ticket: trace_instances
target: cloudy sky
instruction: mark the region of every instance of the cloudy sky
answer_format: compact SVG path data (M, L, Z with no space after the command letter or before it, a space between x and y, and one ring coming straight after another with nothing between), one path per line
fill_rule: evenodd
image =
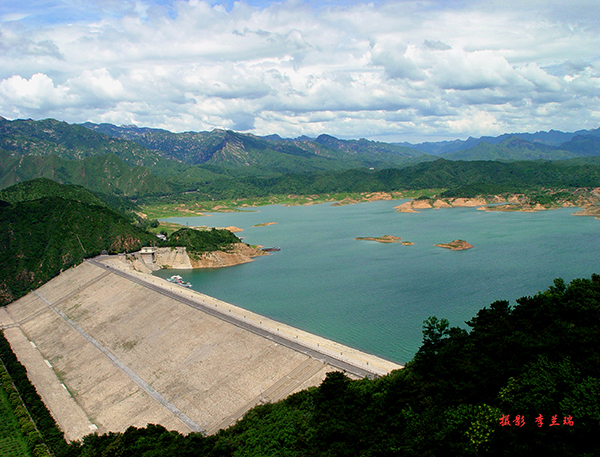
M200 131L224 128L262 135L276 133L284 137L328 133L338 137L413 142L554 129L570 131L600 127L600 2L596 0L465 0L383 1L251 0L236 2L229 0L0 0L0 115L9 119L50 117L73 123L89 121L154 127L178 131Z

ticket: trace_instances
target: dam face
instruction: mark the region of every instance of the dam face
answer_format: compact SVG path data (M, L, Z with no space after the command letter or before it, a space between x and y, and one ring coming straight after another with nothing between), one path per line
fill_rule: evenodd
M43 286L0 311L0 324L16 355L26 367L30 378L68 439L75 440L93 432L123 431L130 426L143 427L152 422L183 433L194 431L213 433L232 424L256 404L276 401L302 389L320 384L328 371L344 369L355 377L382 374L401 367L392 363L284 325L198 293L180 288L158 278L126 271L94 261L87 261L65 272Z

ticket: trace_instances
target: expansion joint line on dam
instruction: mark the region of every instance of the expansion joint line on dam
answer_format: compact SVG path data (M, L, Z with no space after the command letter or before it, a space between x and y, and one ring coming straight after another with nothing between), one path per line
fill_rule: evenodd
M282 336L242 320L230 314L225 314L206 305L194 301L163 288L145 281L119 269L113 268L92 259L85 260L94 265L104 269L108 268L115 274L142 286L173 299L193 308L201 311L248 331L268 339L276 343L324 362L343 371L353 374L361 378L367 377L372 378L377 376L377 374L363 368L324 353L301 343L290 340Z
M99 281L111 273L108 271L90 280L73 291L62 297L49 308L43 308L31 314L17 322L10 324L0 325L0 329L6 329L11 328L18 327L26 323L42 314L47 312L72 297L93 284ZM42 299L46 304L47 302L43 298Z
M180 410L166 399L149 384L140 377L132 370L123 363L113 354L94 338L86 332L60 310L57 308L36 291L33 292L51 309L69 325L95 347L134 382L147 393L194 432L206 432Z

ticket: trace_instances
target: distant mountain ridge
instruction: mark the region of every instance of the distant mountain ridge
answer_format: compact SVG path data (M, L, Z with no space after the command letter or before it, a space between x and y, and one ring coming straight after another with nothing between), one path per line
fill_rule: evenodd
M515 137L531 143L552 146L559 146L570 141L579 136L589 136L600 137L600 128L589 130L579 130L575 132L564 132L555 130L545 131L539 131L535 133L507 133L496 137L486 136L476 138L470 137L466 140L459 140L432 142L425 142L416 144L405 142L396 144L419 150L430 154L439 155L448 154L454 152L473 148L481 143L498 144Z
M109 124L84 123L85 127L116 137L137 142L145 147L162 152L165 156L188 164L227 165L257 165L267 157L267 151L273 151L294 156L308 158L317 156L323 158L346 161L346 168L368 166L378 168L404 166L434 160L436 155L451 160L502 160L506 161L533 160L559 160L600 155L600 129L565 132L554 130L532 133L509 133L494 137L487 136L465 140L419 143L383 143L364 139L354 140L343 140L324 133L313 139L305 136L292 139L286 139L274 134L261 137L229 131L171 133L164 130L126 126L119 127ZM260 150L262 155L251 155L255 150ZM328 169L327 165L321 164L322 169Z
M107 135L102 135L78 125L50 119L36 121L31 119L10 121L3 118L0 121L0 148L15 156L22 156L31 155L40 156L57 155L63 159L78 160L108 154L115 154L131 166L137 165L144 166L154 165L161 157L134 142L119 141Z
M277 135L259 136L218 129L208 132L192 132L174 133L165 130L131 126L117 126L110 124L94 124L89 122L80 125L96 132L126 140L133 141L166 157L189 165L238 166L249 166L269 167L279 172L313 171L365 167L382 168L392 166L403 166L435 159L422 152L389 143L382 143L366 140L340 140L329 135L322 135L315 139L300 137L296 139L283 139Z

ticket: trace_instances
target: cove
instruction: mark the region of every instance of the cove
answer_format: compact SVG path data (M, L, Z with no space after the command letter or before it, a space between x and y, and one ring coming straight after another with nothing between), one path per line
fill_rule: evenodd
M429 209L416 213L397 213L393 208L404 201L379 201L335 207L328 203L310 206L266 206L233 213L215 213L210 216L163 219L185 225L236 226L245 231L237 233L246 243L280 247L281 251L257 259L253 262L228 268L203 270L162 270L154 273L164 278L178 273L198 291L271 318L369 353L403 364L410 360L421 345L423 321L430 316L449 319L451 326L467 327L465 322L474 317L477 311L497 300L509 300L514 305L517 298L543 291L559 276L566 281L600 272L600 220L570 215L578 209L568 208L531 213L478 211L474 208ZM384 244L373 241L356 241L355 237L373 237L391 234L416 244L407 247L398 243ZM463 238L475 247L464 251L452 251L433 246ZM259 227L253 225L269 222L278 224Z

